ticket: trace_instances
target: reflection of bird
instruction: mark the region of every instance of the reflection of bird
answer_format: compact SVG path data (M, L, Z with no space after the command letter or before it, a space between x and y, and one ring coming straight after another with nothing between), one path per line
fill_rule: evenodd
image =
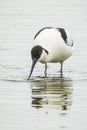
M60 110L65 110L69 109L72 104L72 80L67 79L66 81L63 77L61 80L56 79L44 80L39 81L35 82L31 82L32 98L32 107L39 108L54 108Z
M31 51L31 53L32 61L33 61L29 77L28 76L28 80L30 78L33 71L35 65L37 61L38 61L45 64L45 75L46 77L47 63L50 62L55 63L59 62L61 64L61 68L60 71L62 76L63 68L63 63L67 58L71 56L72 52L73 41L68 32L66 31L62 28L61 28L46 27L42 29L35 35L34 40L34 45Z

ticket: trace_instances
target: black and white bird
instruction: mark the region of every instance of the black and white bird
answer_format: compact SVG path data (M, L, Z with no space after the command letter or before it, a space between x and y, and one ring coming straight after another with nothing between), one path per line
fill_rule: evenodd
M62 28L46 27L44 28L43 28L39 31L37 33L34 38L34 44L32 49L31 49L32 65L30 73L28 79L30 79L32 73L36 63L38 62L36 61L38 61L45 64L45 76L47 76L47 63L49 62L54 63L58 63L58 61L61 65L60 71L61 73L61 77L63 73L63 63L66 59L70 57L73 51L73 41L69 33Z

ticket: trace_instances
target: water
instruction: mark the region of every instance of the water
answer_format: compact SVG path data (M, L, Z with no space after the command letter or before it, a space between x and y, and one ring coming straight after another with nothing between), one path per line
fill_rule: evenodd
M16 0L11 1L9 0L0 1L0 130L45 130L52 129L59 130L64 130L62 129L69 130L87 130L87 69L87 62L86 57L87 53L86 49L87 45L86 43L87 35L87 1L75 0L65 0L67 1L61 0L46 0L42 1L38 0L36 1L20 0L22 1ZM30 50L32 46L33 38L36 32L44 26L50 26L63 27L68 29L71 33L74 39L74 53L71 58L68 59L64 64L64 77L60 79L60 72L59 74L60 64L48 64L48 78L44 78L44 65L39 63L35 67L31 80L27 81L27 78L29 74L31 63Z

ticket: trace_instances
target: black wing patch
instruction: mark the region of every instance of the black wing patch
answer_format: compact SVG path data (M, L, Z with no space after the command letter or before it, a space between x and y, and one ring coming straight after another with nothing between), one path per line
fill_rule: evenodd
M40 33L41 32L46 29L51 29L53 27L45 27L43 28L37 32L35 36L34 37L35 40L36 38Z
M67 42L67 35L64 29L62 28L55 28L59 31L60 31L62 37L65 42L66 44ZM43 30L48 29L52 29L54 27L45 27L43 28L37 32L35 36L34 37L35 40L36 38Z
M57 28L59 32L60 31L62 37L66 44L67 42L67 35L64 29L62 28Z

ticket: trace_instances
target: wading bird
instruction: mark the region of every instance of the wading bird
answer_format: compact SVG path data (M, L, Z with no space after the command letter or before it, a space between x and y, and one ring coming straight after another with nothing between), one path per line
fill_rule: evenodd
M66 30L62 28L46 27L44 28L43 28L35 35L34 40L34 44L32 49L31 50L32 64L30 73L28 79L30 79L32 73L36 63L38 62L36 61L38 61L45 64L45 78L47 75L47 63L49 62L53 63L57 63L59 62L61 66L60 70L61 74L62 77L63 72L63 63L66 59L70 57L73 51L73 41L70 35Z

